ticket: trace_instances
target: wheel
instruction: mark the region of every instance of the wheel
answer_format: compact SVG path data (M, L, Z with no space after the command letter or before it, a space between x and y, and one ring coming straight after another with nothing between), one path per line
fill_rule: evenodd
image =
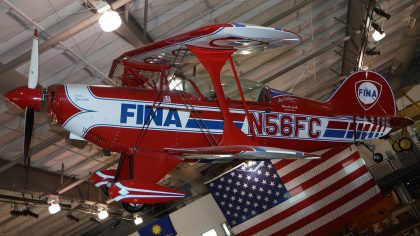
M396 152L398 153L403 151L402 148L401 148L399 143L397 142L393 142L392 145L392 149Z
M399 141L399 145L403 151L411 150L412 146L412 142L409 138L405 137L401 138Z
M122 206L127 212L132 213L136 213L141 211L145 206L144 204L137 204L122 202Z
M383 158L383 155L380 153L374 153L373 156L373 160L378 163L382 162Z

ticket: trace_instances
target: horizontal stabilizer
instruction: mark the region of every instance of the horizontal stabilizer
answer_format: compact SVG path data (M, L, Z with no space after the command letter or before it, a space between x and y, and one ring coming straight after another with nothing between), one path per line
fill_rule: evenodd
M245 159L250 159L254 160L261 159L302 159L300 158L309 159L316 159L321 157L316 154L308 153L297 151L285 149L269 147L258 146L236 145L232 146L221 146L209 147L187 148L170 148L164 149L169 153L175 155L181 156L185 159L197 159L220 160L225 160L234 158Z
M90 182L96 187L107 187L108 183L113 181L115 177L116 173L116 170L114 169L110 169L106 170L98 171L92 174L90 178Z
M389 118L389 123L391 127L395 130L409 126L413 124L414 124L414 122L411 118L398 116L394 116Z
M133 180L123 180L118 182L117 182L110 187L108 191L109 195L114 201L131 203L134 204L150 204L159 202L163 202L175 200L179 200L184 198L185 194L177 190L172 189L155 184L147 183L140 183Z

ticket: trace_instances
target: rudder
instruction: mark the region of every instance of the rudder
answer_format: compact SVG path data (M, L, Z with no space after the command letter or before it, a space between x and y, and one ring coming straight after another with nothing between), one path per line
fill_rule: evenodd
M378 73L371 71L364 71L360 70L352 74L346 79L332 96L325 102L328 106L331 113L338 115L352 115L385 116L395 116L396 112L395 99L391 88L386 80Z

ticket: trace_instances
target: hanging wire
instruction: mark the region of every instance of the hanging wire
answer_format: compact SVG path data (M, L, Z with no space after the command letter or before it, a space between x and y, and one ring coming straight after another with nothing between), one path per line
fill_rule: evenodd
M308 5L310 12L310 21L311 35L312 47L313 53L315 53L315 49L314 34L313 23L312 6L312 1L311 4ZM316 57L313 57L313 63L312 67L313 71L313 75L315 88L315 97L317 97L317 88L316 67Z

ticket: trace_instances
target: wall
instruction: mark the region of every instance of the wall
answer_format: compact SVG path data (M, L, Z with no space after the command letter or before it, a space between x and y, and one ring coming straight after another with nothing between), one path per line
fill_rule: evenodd
M217 204L214 200L210 194L205 196L178 210L170 214L170 217L174 227L179 235L186 236L199 236L206 231L212 228L216 230L218 236L223 236L225 235L221 226L221 223L225 222L226 220L219 208Z

